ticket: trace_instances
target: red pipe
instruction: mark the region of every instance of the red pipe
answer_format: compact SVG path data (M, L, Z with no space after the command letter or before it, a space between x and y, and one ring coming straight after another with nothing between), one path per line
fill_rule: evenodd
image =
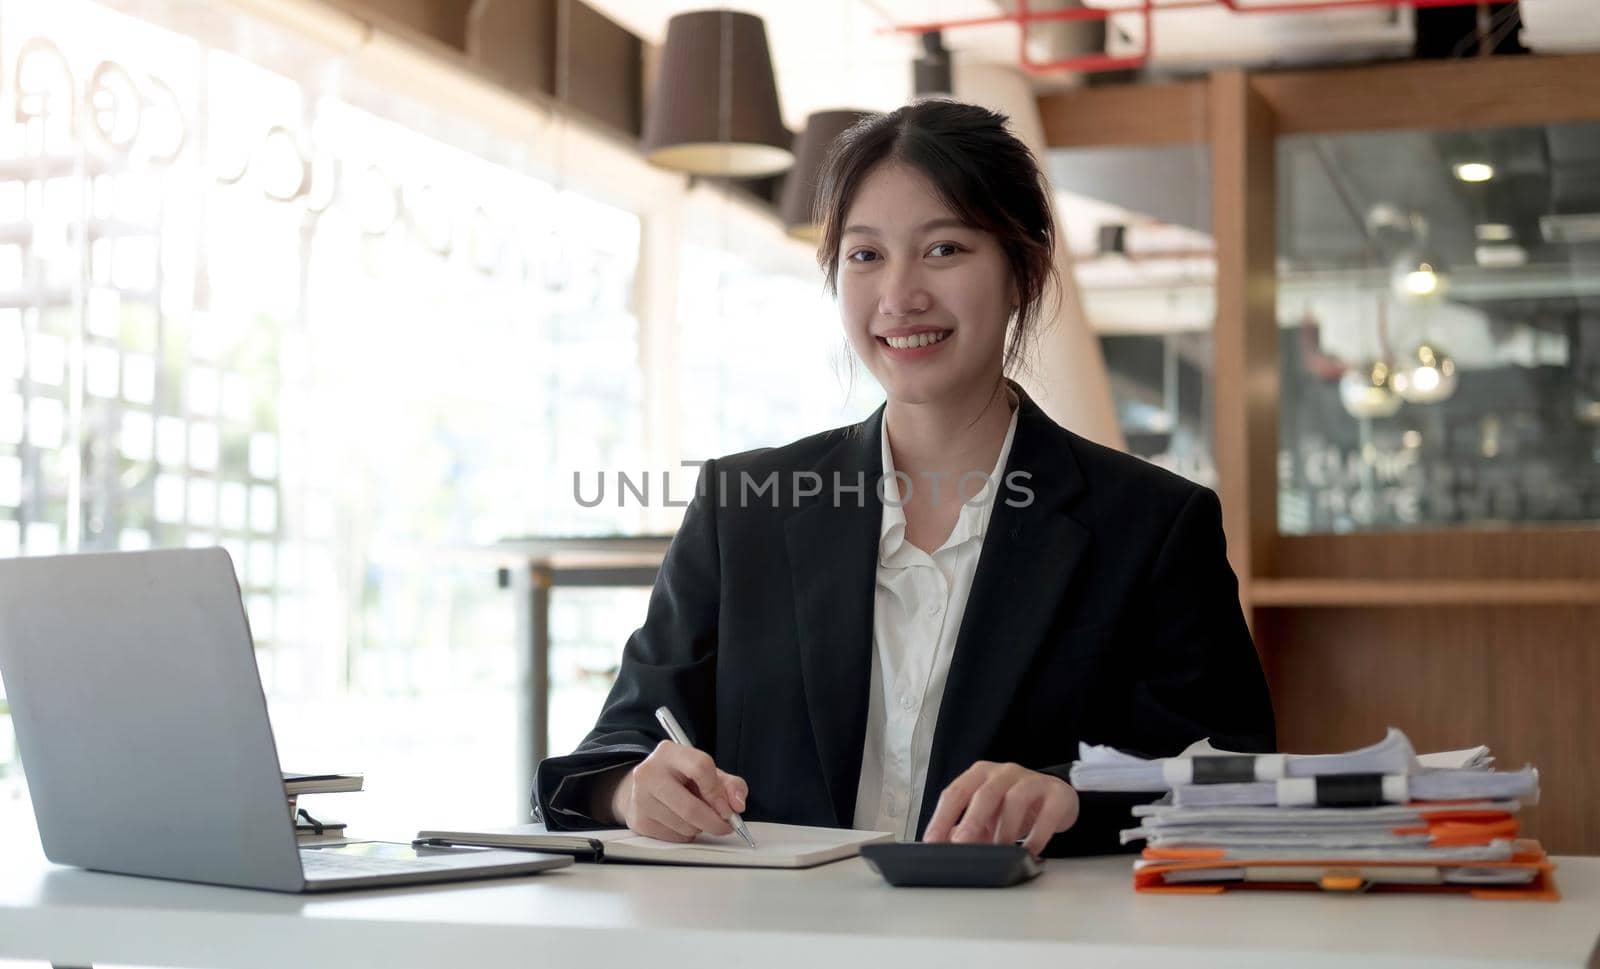
M1036 74L1053 71L1074 70L1086 73L1140 67L1147 61L1150 39L1149 24L1151 0L1140 0L1146 24L1146 50L1140 54L1117 57L1105 54L1092 54L1041 63L1032 59L1027 50L1027 31L1030 24L1092 20L1105 21L1111 14L1125 11L1093 8L1071 8L1047 11L1029 11L1026 0L1018 0L1016 12L991 16L935 21L887 27L884 32L921 34L950 29L1007 24L1015 24L1019 29L1019 66L1025 71ZM1209 4L1213 0L1201 0Z
M1091 54L1043 62L1032 60L1027 51L1028 28L1031 24L1088 20L1106 20L1110 15L1131 12L1130 8L1104 9L1083 7L1046 11L1030 11L1026 0L1018 0L1016 12L991 16L927 22L888 27L888 32L921 34L949 29L1014 23L1019 29L1019 67L1030 74L1070 71L1086 73L1142 67L1148 60L1153 43L1153 10L1157 9L1155 0L1140 0L1137 10L1144 22L1144 50L1137 54L1122 56ZM1241 0L1172 0L1158 4L1160 10L1219 7L1241 14L1290 13L1359 8L1385 9L1406 6L1425 8L1474 6L1484 3L1502 6L1514 0L1317 0L1305 3L1246 3Z
M1235 13L1287 13L1345 8L1393 8L1403 6L1422 8L1476 6L1482 3L1505 5L1513 0L1320 0L1304 3L1241 4L1239 0L1180 0L1161 6L1181 8L1215 5L1219 3Z
M1026 2L1019 5L1018 12L984 17L937 21L893 26L885 28L885 32L915 33L920 34L939 30L1005 24L1015 24L1098 19L1103 21L1109 14L1121 11L1092 8L1073 8L1038 12L1026 11ZM1203 0L1208 4L1217 0Z

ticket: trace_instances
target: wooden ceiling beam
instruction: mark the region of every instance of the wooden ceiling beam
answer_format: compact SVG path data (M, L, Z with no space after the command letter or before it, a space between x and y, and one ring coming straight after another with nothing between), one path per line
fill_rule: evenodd
M1273 113L1279 135L1402 129L1436 130L1540 125L1593 120L1600 102L1600 54L1501 56L1447 60L1422 60L1317 70L1251 74L1251 85Z
M1142 84L1082 88L1039 96L1038 103L1048 146L1052 148L1107 146L1154 146L1200 142L1206 139L1207 111L1207 83L1201 80L1174 83Z

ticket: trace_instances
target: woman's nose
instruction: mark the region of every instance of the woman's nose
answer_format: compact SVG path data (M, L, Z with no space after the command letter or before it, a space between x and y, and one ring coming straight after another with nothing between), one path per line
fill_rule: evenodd
M926 311L931 301L929 295L921 285L913 269L895 268L884 274L884 283L879 300L879 312L886 317L901 317L913 315Z

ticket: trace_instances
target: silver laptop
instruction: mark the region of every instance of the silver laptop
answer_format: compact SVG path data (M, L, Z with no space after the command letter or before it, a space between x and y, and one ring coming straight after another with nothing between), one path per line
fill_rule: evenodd
M528 874L569 864L571 857L504 850L443 849L377 842L298 848L234 569L225 550L218 548L0 559L0 665L44 852L55 863L119 873L291 892L301 892Z

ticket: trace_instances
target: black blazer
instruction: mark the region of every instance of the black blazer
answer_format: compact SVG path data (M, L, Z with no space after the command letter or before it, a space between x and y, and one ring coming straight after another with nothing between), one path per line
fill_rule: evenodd
M957 641L935 730L918 830L924 829L944 787L977 760L1009 761L1064 777L1080 741L1169 756L1203 736L1224 749L1270 752L1276 744L1269 695L1238 601L1236 578L1227 562L1218 500L1213 492L1136 458L1095 444L1058 426L1014 384L1021 406L1004 481L1022 470L1033 499L1000 483ZM642 759L665 736L652 714L663 703L675 712L695 744L750 785L745 819L847 827L852 824L867 718L881 503L874 486L881 472L881 407L869 420L788 444L708 461L655 583L644 624L627 641L619 673L596 726L573 754L545 759L537 771L533 798L552 830L594 826L583 814L595 772ZM1050 842L1048 855L1113 851L1136 797L1084 793L1077 825ZM774 471L776 486L760 490Z

